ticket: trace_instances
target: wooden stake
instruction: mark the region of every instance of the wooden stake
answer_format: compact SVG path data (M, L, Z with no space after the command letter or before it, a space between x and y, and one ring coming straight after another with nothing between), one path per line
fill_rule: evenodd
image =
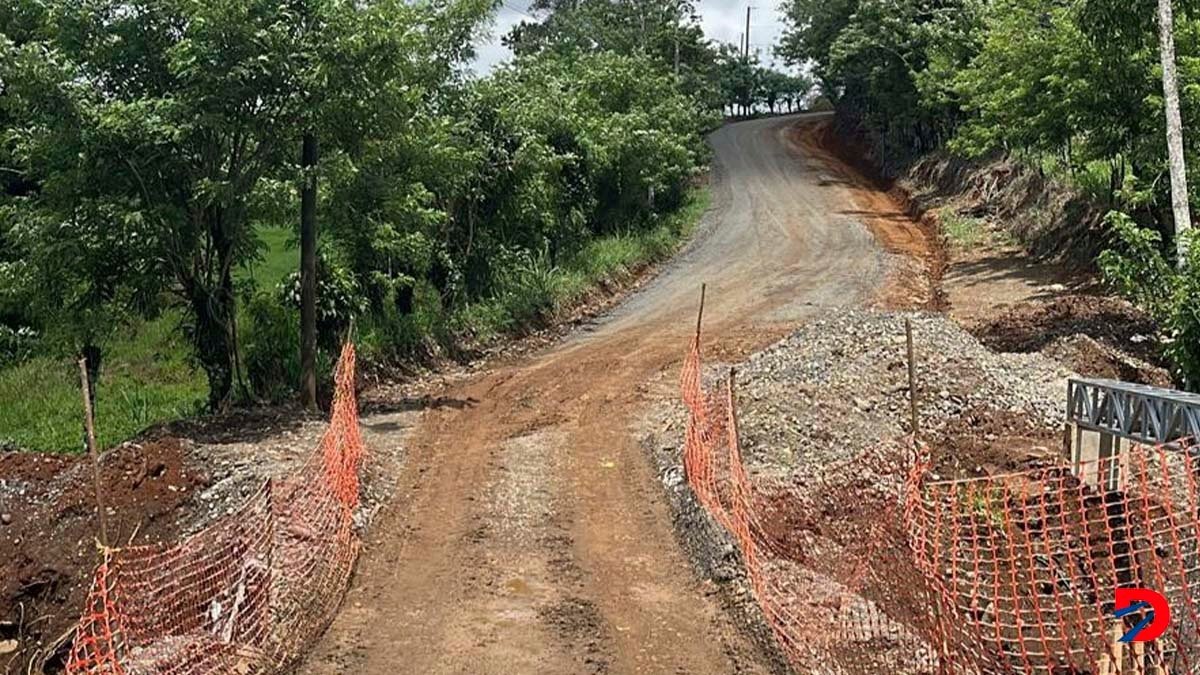
M696 324L696 333L697 337L700 335L704 310L706 291L706 284L702 283L701 288L701 293L699 309Z
M910 428L915 444L919 433L919 417L918 396L916 376L913 333L911 319L906 318L905 322L907 347L908 375L910 398Z
M1113 674L1119 675L1123 672L1124 652L1124 644L1120 641L1124 633L1124 626L1122 621L1118 620L1113 623L1111 636L1112 644L1111 646L1113 655L1114 665Z
M1144 675L1145 671L1145 643L1137 642L1132 644L1133 658L1133 671L1134 675Z
M102 485L98 455L96 447L93 410L90 394L90 385L86 359L80 359L79 363L81 376L82 393L85 417L85 425L87 446L92 466L95 499L99 523L101 545L106 548L109 546L106 512L102 497Z

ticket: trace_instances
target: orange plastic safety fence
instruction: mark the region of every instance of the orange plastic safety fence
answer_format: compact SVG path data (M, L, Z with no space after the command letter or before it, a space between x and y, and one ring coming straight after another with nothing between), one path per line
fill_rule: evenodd
M330 423L318 447L302 468L287 477L266 481L238 512L177 543L106 550L81 616L67 669L68 673L148 675L155 674L230 673L245 675L275 671L297 658L304 646L324 628L337 608L360 549L353 518L359 499L358 471L362 457L355 394L355 352L352 344L345 344L338 363Z
M897 590L887 582L893 574L910 581L915 578L897 566L872 566L881 542L895 536L903 479L902 473L890 490L875 490L859 485L858 467L867 460L830 468L822 486L758 485L748 477L738 440L732 385L707 390L702 383L699 335L686 356L681 381L684 402L690 411L683 456L686 477L697 499L720 525L729 530L739 549L754 596L785 655L803 672L854 673L929 673L935 662L932 651L912 627L892 619L888 609L908 609L926 602L922 585L909 583ZM861 487L855 502L844 509L833 496ZM880 457L878 471L894 472L890 458Z
M1200 673L1200 492L1197 488L1200 463L1188 449L1133 446L1124 448L1113 465L1050 468L964 481L912 482L907 501L910 539L917 564L935 590L949 665L953 672L1095 673L1102 661L1124 672ZM1113 619L1116 588L1146 588L1164 595L1173 613L1167 633L1144 648L1120 648L1114 640L1140 620L1140 615L1120 620ZM1086 480L1087 476L1115 476L1116 482Z
M740 451L732 382L708 390L703 386L698 335L684 363L682 397L690 412L684 451L685 474L698 500L736 540L755 597L780 646L801 673L1044 673L1053 675L1111 673L1154 675L1200 672L1200 461L1193 449L1122 447L1114 459L1073 466L1064 465L963 481L934 481L915 449L883 448L826 471L817 484L796 485L749 477ZM1123 646L1116 640L1143 617L1114 618L1115 590L1121 588L1148 588L1164 595L1173 611L1168 633L1148 646Z

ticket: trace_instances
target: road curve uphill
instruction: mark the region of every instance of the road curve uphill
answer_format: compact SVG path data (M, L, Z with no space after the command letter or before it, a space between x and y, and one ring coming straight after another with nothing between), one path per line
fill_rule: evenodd
M713 133L713 203L689 245L652 280L608 313L548 350L500 363L442 393L442 405L426 409L412 434L395 501L376 523L341 612L301 669L305 673L458 673L514 675L528 673L770 673L770 659L725 614L676 544L666 497L633 428L652 397L646 382L673 383L694 326L700 283L709 285L704 327L706 350L730 361L765 346L801 322L844 307L870 304L885 279L889 261L854 207L858 186L797 144L796 126L815 123L813 117L791 116L730 124Z

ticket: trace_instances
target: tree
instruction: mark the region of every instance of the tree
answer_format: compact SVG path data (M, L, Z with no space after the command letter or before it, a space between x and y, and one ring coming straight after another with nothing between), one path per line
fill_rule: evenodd
M1178 264L1182 267L1188 263L1188 233L1191 228L1191 221L1179 96L1175 59L1174 26L1172 0L1158 0L1158 30L1160 38L1160 52L1164 97L1171 186L1171 194L1175 228L1175 239Z
M196 357L208 376L210 406L227 406L238 366L235 269L256 254L256 220L269 217L266 206L294 198L290 183L299 175L295 152L305 131L313 129L349 152L362 146L371 128L388 133L413 108L396 102L413 100L406 72L426 78L447 72L470 47L463 37L464 24L476 25L489 4L474 0L433 5L387 0L365 3L315 0L280 3L263 0L215 0L211 2L98 0L87 4L55 0L48 3L56 30L40 39L7 48L0 80L27 84L6 92L28 109L10 131L22 175L44 186L35 198L19 204L22 220L50 210L57 221L69 221L82 182L103 176L97 188L111 217L141 224L146 230L145 262L187 311L186 326ZM37 102L60 98L62 110ZM447 45L413 51L448 38L455 38Z
M504 43L518 55L528 55L550 50L559 54L610 51L626 55L638 54L648 57L656 66L675 75L682 91L715 108L725 103L714 95L717 78L717 52L704 35L692 0L672 0L665 2L654 0L536 0L529 11L545 16L539 21L522 21L504 37Z
M26 127L24 135L11 134L2 148L6 173L14 177L6 186L7 199L0 206L0 239L7 249L0 259L0 306L19 307L24 320L41 328L45 338L86 361L93 402L106 341L133 316L157 310L160 285L155 261L157 234L134 209L135 199L116 192L119 179L108 173L105 155L114 134L115 120L98 119L92 95L81 87L64 86L81 76L76 68L46 50L27 32L20 46L0 33L0 81L5 86L0 101L0 116L16 128L16 120L37 120L37 127Z

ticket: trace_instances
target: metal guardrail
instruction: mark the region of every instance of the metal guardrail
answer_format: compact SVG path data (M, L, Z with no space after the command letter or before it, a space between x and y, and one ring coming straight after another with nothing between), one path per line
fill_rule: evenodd
M1068 384L1067 420L1083 428L1105 432L1148 445L1173 444L1189 439L1193 443L1200 440L1200 395L1144 385L1105 379L1069 379Z

